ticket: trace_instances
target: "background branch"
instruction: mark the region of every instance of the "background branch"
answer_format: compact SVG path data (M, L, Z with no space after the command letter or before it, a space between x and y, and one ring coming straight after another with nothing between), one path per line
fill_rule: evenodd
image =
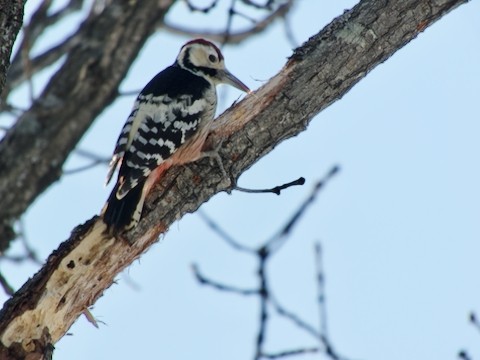
M53 25L57 24L68 16L80 10L84 2L83 0L71 0L60 9L55 12L49 13L53 2L50 0L45 0L40 3L37 9L33 14L28 24L23 26L22 39L19 45L8 72L8 80L1 97L5 101L10 93L10 91L24 81L30 79L36 73L54 62L69 51L76 43L75 40L78 40L78 36L69 36L59 44L46 51L33 59L30 58L31 49L36 45L39 38L45 31Z
M272 292L268 275L269 265L280 246L272 246L272 240L267 240L253 251L246 251L244 246L234 241L236 251L242 252L254 257L257 265L257 289L243 289L214 281L200 273L195 265L194 270L197 281L202 285L206 285L220 291L246 296L256 296L260 307L254 359L258 360L264 358L278 358L303 354L311 352L317 352L321 348L306 348L287 350L275 353L267 353L265 349L266 340L270 322L272 307L276 314L286 319L292 324L317 340L324 353L334 360L340 359L329 340L327 333L322 331L326 328L326 319L321 311L326 309L324 298L319 302L322 321L318 330L312 325L305 321L298 315L282 306ZM291 238L291 229L305 213L319 192L337 171L338 167L334 166L314 187L310 196L300 204L299 208L294 212L292 216L272 239L282 238L282 244ZM232 237L225 231L218 231L220 226L204 215L203 218L207 221L211 229L221 236L224 241L232 246ZM316 248L317 281L322 277L321 290L323 296L323 271L321 267L321 256ZM285 232L286 227L290 230Z
M2 203L0 210L0 251L4 251L14 235L12 224L36 198L40 193L61 176L63 163L96 117L117 95L119 85L144 43L155 30L175 0L159 2L149 2L140 4L131 2L121 2L109 4L109 11L104 11L99 14L92 12L82 26L81 41L69 52L63 65L50 81L41 95L6 134L0 143L0 166L2 173L0 180L0 196ZM133 21L137 26L124 26ZM30 170L28 174L24 171L27 167Z
M255 21L252 27L245 30L233 32L231 30L231 26L227 26L226 30L218 31L203 30L191 28L171 23L166 21L162 26L164 29L173 34L191 37L205 37L217 42L224 44L238 44L253 35L259 34L267 29L272 23L278 19L283 19L293 6L293 0L289 0L281 5L260 21ZM236 13L232 9L231 7L230 16L231 20Z

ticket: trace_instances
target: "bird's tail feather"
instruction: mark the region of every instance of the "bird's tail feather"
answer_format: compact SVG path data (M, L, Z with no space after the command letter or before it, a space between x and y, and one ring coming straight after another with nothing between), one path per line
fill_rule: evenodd
M142 211L144 199L143 190L144 182L141 182L127 193L122 199L118 199L116 195L119 185L116 184L111 193L101 213L103 220L107 226L107 230L110 234L114 235L130 229L136 226L140 218Z

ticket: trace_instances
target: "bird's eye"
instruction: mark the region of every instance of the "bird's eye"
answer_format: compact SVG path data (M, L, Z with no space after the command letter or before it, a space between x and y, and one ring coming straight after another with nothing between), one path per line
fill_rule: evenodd
M209 60L213 63L217 62L217 60L216 56L212 55L209 55Z

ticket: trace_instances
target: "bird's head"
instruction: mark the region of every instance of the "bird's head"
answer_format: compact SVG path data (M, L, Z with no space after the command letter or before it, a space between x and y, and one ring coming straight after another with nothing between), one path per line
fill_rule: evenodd
M215 85L222 84L228 84L248 93L252 92L248 87L225 68L224 58L218 47L209 41L202 39L196 39L186 43L181 49L176 61L179 66L199 76L202 76Z

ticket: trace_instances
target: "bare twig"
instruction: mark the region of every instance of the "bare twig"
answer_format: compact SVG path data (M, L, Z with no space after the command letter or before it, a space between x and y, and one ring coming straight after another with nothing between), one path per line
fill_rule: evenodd
M99 165L108 165L110 159L99 155L89 151L81 149L75 150L75 154L88 159L92 161L90 163L76 168L67 170L63 170L63 175L70 175L74 174L90 169Z
M18 255L7 255L1 254L0 259L9 261L15 263L21 263L27 261L31 261L38 265L42 265L43 263L39 258L36 252L29 243L26 232L24 221L25 220L21 219L17 222L19 229L17 235L18 239L22 245L24 250L24 254Z
M235 9L235 4L237 0L231 0L231 4L229 9L228 11L227 20L224 33L223 35L223 39L220 41L222 45L222 47L229 42L229 39L231 34L233 22L233 18L236 12Z
M4 274L0 273L0 284L6 294L10 296L14 294L15 292L15 291L12 286L11 286L3 275Z
M264 353L261 356L261 358L268 359L278 359L291 356L309 354L317 353L321 350L318 348L301 348L299 349L289 350L272 354Z
M196 212L202 219L210 228L214 232L218 235L229 245L235 250L252 254L256 254L256 250L245 246L236 240L231 236L223 229L211 218L203 211L201 209Z
M325 279L323 267L323 260L322 247L319 242L315 244L315 260L316 266L317 288L317 297L319 309L319 323L320 333L327 337L328 337L327 307L326 304Z
M226 29L221 31L213 31L196 29L180 26L166 21L162 24L162 28L174 34L190 37L205 37L217 42L224 44L239 44L247 38L260 33L267 29L276 19L284 17L292 7L293 0L290 0L281 5L274 11L261 20L259 21L255 21L255 24L250 28L240 31L232 32L231 26L232 18L236 13L234 9L230 8L229 15L227 22Z
M477 318L476 314L472 311L469 315L469 319L471 324L480 332L480 323Z
M306 332L312 336L317 340L322 338L321 334L311 325L292 312L283 307L279 303L271 293L270 296L269 301L277 313L281 316L286 318L296 325L298 327L302 329Z
M283 16L283 24L284 30L286 37L289 42L291 47L295 48L299 46L299 43L295 38L291 24L289 20L289 12L286 12Z
M79 44L81 40L81 36L79 33L75 33L61 41L61 42L33 58L28 57L28 51L22 62L13 62L9 70L8 87L10 89L14 88L26 80L31 79L32 76L54 63L71 50L75 46Z
M248 21L252 23L253 24L254 24L258 21L256 19L242 12L235 10L235 15L236 15L243 18Z
M194 274L199 283L203 285L206 285L221 291L235 293L239 295L247 296L254 295L258 295L259 291L255 289L242 289L220 283L207 278L201 274L199 269L197 265L193 264L191 267Z
M42 265L43 263L38 256L36 252L29 243L23 218L17 222L19 229L17 235L18 239L22 245L24 250L24 254L20 255L1 255L0 259L10 261L16 263L21 263L27 261L31 261L38 265Z
M140 92L142 90L129 90L127 91L120 91L118 94L118 96L137 96Z
M329 181L338 173L340 169L338 165L334 165L330 170L324 177L316 183L309 197L304 201L286 224L280 231L280 232L270 239L265 245L272 252L277 251L284 243L291 230L295 226L306 210L314 201L320 190L324 188Z
M305 181L306 180L302 177L299 178L293 181L282 185L276 186L274 188L268 189L249 189L237 186L234 187L234 190L237 190L242 192L251 193L273 193L279 195L280 195L281 191L288 188L292 186L300 185L304 185Z
M38 256L36 252L29 243L26 231L25 223L23 219L18 220L19 228L19 238L23 246L26 253L25 258L30 260L38 265L42 265L43 263Z
M71 169L65 170L63 171L63 175L71 175L79 173L90 169L102 164L102 165L106 162L102 161L92 161L91 163L81 166Z
M264 5L260 4L259 4L251 0L241 0L242 3L248 6L253 7L257 9L262 9L271 10L272 7L275 2L275 0L267 0Z
M185 0L186 4L190 11L206 13L210 12L216 6L218 2L218 0L212 0L211 4L204 7L200 7L195 5L193 5L191 0Z
M257 334L256 346L255 355L255 360L261 359L263 351L263 348L266 336L267 327L267 323L269 318L268 307L268 301L270 296L269 292L269 288L267 280L266 269L267 261L269 254L263 246L259 248L257 253L258 265L258 277L260 285L259 294L260 307L259 326Z
M67 16L81 9L83 4L83 0L70 0L64 7L53 13L48 13L52 2L51 0L44 0L40 5L31 18L29 23L23 29L23 37L18 47L18 51L13 58L8 76L8 83L2 95L5 100L8 95L9 91L17 86L23 81L30 79L37 72L52 64L72 48L79 41L78 33L68 37L59 44L51 48L33 59L30 58L30 51L34 46L42 33L49 27L56 24Z
M97 161L101 161L106 163L107 164L109 163L110 159L106 157L101 156L95 153L88 150L80 149L76 149L75 152L76 155L89 159Z

